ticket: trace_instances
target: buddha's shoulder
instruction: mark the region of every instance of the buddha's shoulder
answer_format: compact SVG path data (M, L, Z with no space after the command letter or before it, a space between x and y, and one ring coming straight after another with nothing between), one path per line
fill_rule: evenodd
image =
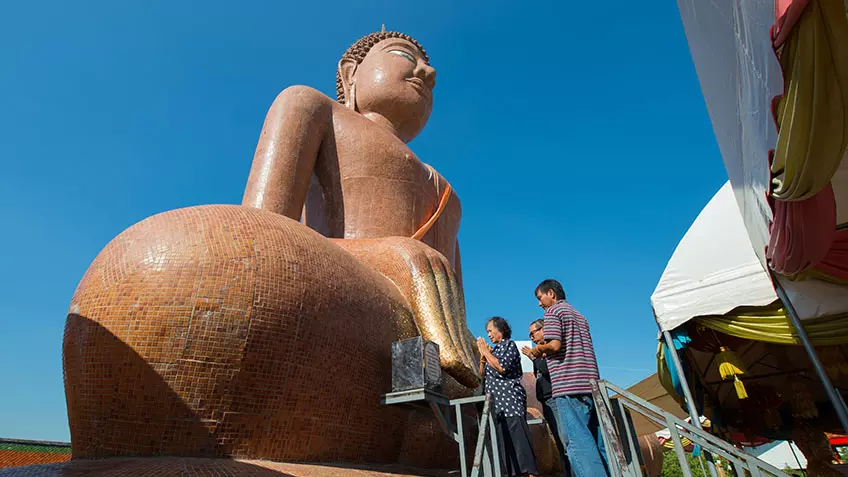
M339 103L318 90L308 86L300 85L294 85L284 89L277 97L274 102L274 106L278 108L292 109L310 112L317 112L321 111L330 112Z

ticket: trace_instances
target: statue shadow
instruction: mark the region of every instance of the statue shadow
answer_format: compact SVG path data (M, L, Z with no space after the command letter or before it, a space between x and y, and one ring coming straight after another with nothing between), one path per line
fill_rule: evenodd
M375 477L410 477L414 475L422 477L459 477L459 470L445 471L413 469L394 465L373 466L350 464L322 464L318 465L302 464L279 464L268 461L262 463L218 458L172 457L116 457L114 458L73 460L69 462L0 469L0 477L90 477L137 477L154 475L158 477L200 477L217 476L240 477L334 477L346 476ZM274 469L276 465L288 467L292 473Z
M115 458L74 460L62 463L25 466L0 469L0 477L110 477L138 477L154 475L160 477L196 477L216 475L238 477L298 477L294 475L251 463L222 458L216 459L205 458L157 457L117 457Z
M215 364L173 357L171 350L181 337L164 334L162 323L123 321L119 333L128 337L160 333L155 340L143 339L145 348L134 348L110 331L111 323L101 324L83 315L71 313L67 318L63 342L63 364L73 460L68 462L4 469L0 475L34 475L72 477L81 476L210 475L295 477L302 474L316 477L350 475L455 475L441 470L413 468L414 462L373 464L339 463L299 464L259 460L235 460L247 455L243 449L256 445L262 434L252 433L247 422L240 427L222 427L225 392L212 393L216 402L203 402L211 394L205 391L211 386L231 386L226 373L217 371ZM432 414L425 414L412 421L426 429L433 427ZM432 447L434 443L415 441L414 445ZM467 438L466 451L473 452L471 444ZM455 449L451 443L444 451Z

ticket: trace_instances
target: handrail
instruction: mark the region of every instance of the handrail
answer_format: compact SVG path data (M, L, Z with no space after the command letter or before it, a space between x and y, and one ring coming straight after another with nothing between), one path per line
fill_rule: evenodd
M734 455L740 451L734 448L735 452L729 452L722 448L714 447L713 443L703 438L702 436L688 431L690 429L682 428L678 431L685 431L681 433L683 437L686 437L695 444L706 448L710 448L710 451L719 456L723 457L729 461L735 462L738 458ZM644 413L641 413L637 406L629 402L624 401L622 404L629 409L640 413L647 418L664 427L668 427L668 421L664 419L662 420L656 419Z
M691 475L688 464L682 451L681 435L688 438L694 443L709 451L726 459L739 471L746 468L753 477L762 476L761 470L776 476L786 476L782 471L709 433L691 423L685 422L670 413L615 385L604 380L592 381L595 403L604 437L619 440L607 446L617 458L615 463L619 474L625 475L626 463L621 460L624 456L622 450L621 439L615 426L604 418L610 416L610 405L609 390L614 392L619 404L631 411L637 412L656 424L669 429L685 477ZM629 429L626 436L632 440ZM622 414L622 419L626 420L626 415ZM628 429L626 421L623 429ZM610 425L610 429L602 429Z
M614 475L623 473L623 469L627 469L627 464L620 437L614 424L614 419L611 414L608 393L602 392L600 387L603 383L592 380L590 383L600 428L607 453L607 463L611 471Z

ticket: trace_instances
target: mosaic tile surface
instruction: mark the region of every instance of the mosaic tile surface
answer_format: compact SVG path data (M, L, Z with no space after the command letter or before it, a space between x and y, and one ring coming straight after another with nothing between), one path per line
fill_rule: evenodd
M159 214L134 225L110 242L94 261L74 294L66 325L63 350L66 392L74 458L136 455L225 456L295 461L408 463L435 466L456 463L456 448L440 432L433 418L379 405L380 394L390 391L390 342L415 335L415 327L407 304L394 284L306 226L275 213L239 206L217 205L187 208Z

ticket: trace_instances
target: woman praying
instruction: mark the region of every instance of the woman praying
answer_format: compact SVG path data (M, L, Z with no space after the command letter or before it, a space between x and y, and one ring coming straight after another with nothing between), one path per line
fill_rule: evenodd
M531 444L530 432L526 419L526 393L521 384L522 371L519 351L516 345L511 339L511 328L505 319L500 317L492 317L486 325L487 334L494 348L490 347L483 338L478 338L477 343L480 354L480 373L484 379L484 391L491 395L494 408L494 417L498 444L500 451L502 475L512 477L524 476L535 477L538 473L535 457Z

